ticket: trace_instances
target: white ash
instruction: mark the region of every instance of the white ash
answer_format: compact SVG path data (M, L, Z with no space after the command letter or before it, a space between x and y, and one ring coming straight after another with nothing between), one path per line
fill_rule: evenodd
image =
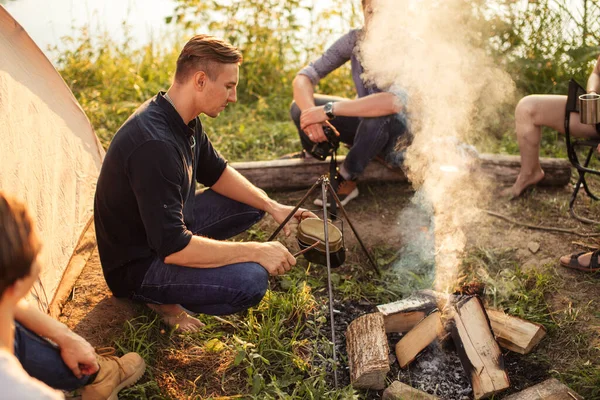
M445 351L439 348L439 344L433 343L405 370L398 371L398 380L420 390L436 396L443 399L455 399L459 400L471 398L472 390L471 386L465 374L459 358L453 351Z

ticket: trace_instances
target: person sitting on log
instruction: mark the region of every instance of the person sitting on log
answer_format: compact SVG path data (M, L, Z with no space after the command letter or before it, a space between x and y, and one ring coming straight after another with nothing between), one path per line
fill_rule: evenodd
M214 148L203 128L199 115L204 114L214 119L231 103L236 102L241 52L230 44L208 35L196 35L186 43L178 58L173 84L166 92L161 92L140 106L116 133L108 149L100 172L95 198L95 223L100 259L107 284L116 297L124 297L146 304L162 316L165 323L183 331L198 331L203 324L188 313L220 315L237 313L258 304L267 291L269 275L282 275L296 264L295 257L279 242L229 242L225 240L245 231L269 213L277 223L282 223L294 209L271 199L230 166ZM316 215L299 208L291 222ZM197 182L209 189L197 192ZM283 231L289 235L290 227L288 223Z
M525 190L535 185L544 179L544 172L541 167L539 154L542 134L542 127L548 127L564 134L565 111L567 96L561 95L529 95L520 100L515 111L516 132L521 158L521 168L515 183L509 188L503 191L502 195L514 198L521 196ZM570 121L570 132L576 137L597 137L600 132L600 124L594 126L581 123L579 117L571 116ZM600 57L599 57L587 83L587 93L600 93Z
M23 204L0 193L0 319L0 386L2 390L0 397L8 399L61 399L65 396L57 389L70 391L80 389L83 400L115 399L119 390L136 382L145 372L145 361L136 353L129 353L120 358L98 355L87 341L28 302L24 298L38 278L41 267L36 260L40 247L32 220Z
M385 91L373 85L366 84L361 77L364 69L359 58L358 46L371 17L375 0L362 0L365 23L364 28L351 30L340 38L317 59L299 71L293 82L293 102L289 113L298 130L303 151L281 158L304 158L318 145L329 141L324 130L324 124L332 124L340 134L339 140L351 147L344 162L332 183L343 205L358 196L357 180L371 160L375 159L392 169L400 167L403 161L403 153L396 148L399 139L408 137L408 122L406 110L407 96L403 90ZM351 62L352 75L358 98L351 100L339 97L329 96L314 93L314 87L326 76L349 61ZM314 201L317 206L322 206L322 199L318 198Z

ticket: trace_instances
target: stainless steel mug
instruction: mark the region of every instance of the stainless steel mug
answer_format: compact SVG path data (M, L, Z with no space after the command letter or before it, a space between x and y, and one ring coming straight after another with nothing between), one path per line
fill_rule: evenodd
M581 123L586 124L594 125L600 123L600 95L596 94L586 94L579 96L580 114L580 119Z

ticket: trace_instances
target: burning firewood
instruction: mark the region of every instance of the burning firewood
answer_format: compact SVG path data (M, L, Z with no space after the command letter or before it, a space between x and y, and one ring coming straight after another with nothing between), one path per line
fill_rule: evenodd
M435 296L431 293L424 291L420 291L406 298L389 304L381 305L377 307L378 311L382 314L384 319L386 332L404 333L409 331L421 321L428 313L437 308Z
M404 368L410 364L417 356L421 352L435 340L443 337L447 334L442 324L440 312L435 310L406 334L396 345L396 356L401 367Z
M409 386L398 381L394 381L384 392L382 398L384 400L403 400L407 399L416 400L436 400L439 398L429 394L413 388Z
M492 333L490 325L481 301L478 297L468 297L461 300L453 306L454 314L450 326L452 336L464 369L471 381L475 400L485 398L506 389L510 386L508 377L504 368L504 363L501 351Z
M583 398L556 379L552 378L515 394L505 397L504 400L582 400Z
M383 315L387 332L405 333L409 331L429 313L436 308L443 310L443 314L448 311L452 314L451 306L468 294L473 294L482 292L482 286L472 283L463 286L454 295L448 295L428 290L420 291L404 299L395 302L377 306L377 308ZM522 354L527 354L538 344L545 335L546 331L542 325L534 323L491 309L485 309L490 320L493 332L499 345L503 348Z
M353 321L349 326L346 333L346 340L347 350L350 372L351 383L353 387L357 388L381 390L385 388L385 378L390 369L388 356L389 350L385 329L383 315L380 313L372 313L360 317Z
M499 345L504 348L522 354L526 354L530 352L534 346L536 346L546 334L546 329L542 325L530 322L517 317L511 316L501 311L486 309L487 314L490 320L493 332Z

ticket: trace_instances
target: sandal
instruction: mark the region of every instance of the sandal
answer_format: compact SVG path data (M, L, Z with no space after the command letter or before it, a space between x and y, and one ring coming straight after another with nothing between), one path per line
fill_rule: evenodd
M590 263L587 267L582 265L578 262L578 258L582 255L589 253L590 252L585 252L575 253L571 254L570 258L568 263L563 262L561 258L560 264L564 267L577 270L587 272L596 272L600 270L600 266L598 262L598 257L600 254L600 249L599 249L591 253Z

